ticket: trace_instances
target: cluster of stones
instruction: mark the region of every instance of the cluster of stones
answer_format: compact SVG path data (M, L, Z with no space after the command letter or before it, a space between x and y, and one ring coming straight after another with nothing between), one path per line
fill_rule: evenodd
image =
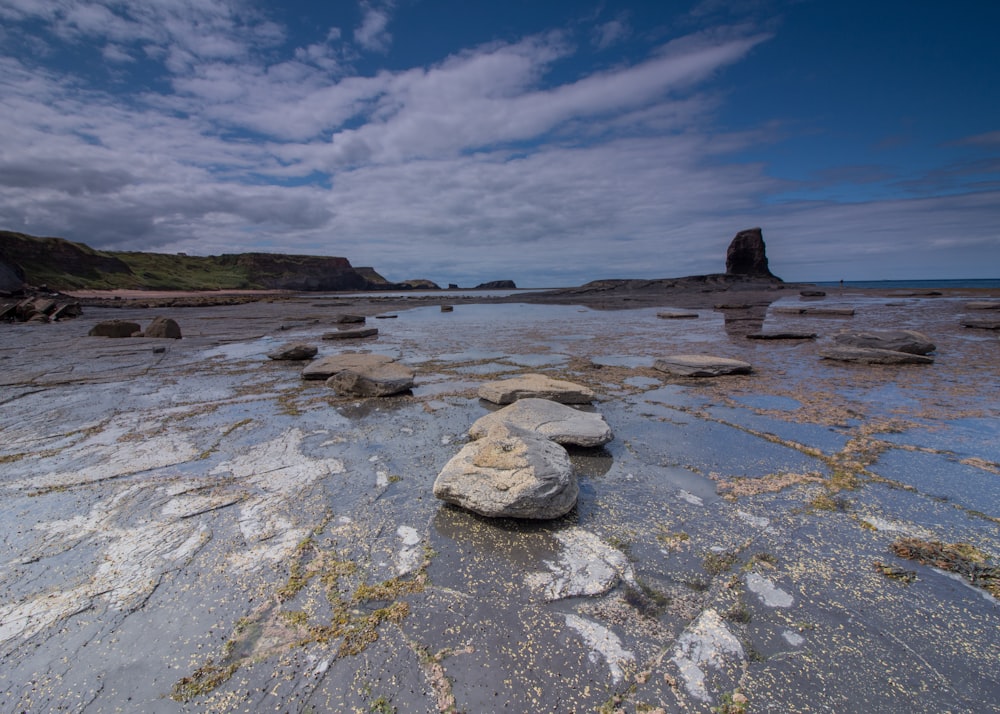
M98 323L88 332L89 336L116 338L138 337L157 338L182 339L182 333L177 322L171 318L155 317L144 332L139 323L126 320L109 320Z
M79 302L60 302L51 298L39 297L29 297L14 303L0 304L0 322L48 323L70 318L76 318L82 314L82 309Z
M433 493L439 499L486 517L530 519L553 519L565 515L575 506L579 493L578 482L565 446L598 447L612 440L612 431L599 413L574 408L568 404L590 405L595 395L588 387L538 374L529 375L483 384L479 390L480 398L504 407L477 420L469 429L470 442L444 466L434 483Z

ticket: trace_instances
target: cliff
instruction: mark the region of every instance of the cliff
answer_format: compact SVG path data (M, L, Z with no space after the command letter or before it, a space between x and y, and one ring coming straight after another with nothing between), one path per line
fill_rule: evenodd
M370 268L354 269L347 258L338 257L259 253L228 254L219 256L192 256L181 254L100 251L83 244L56 238L44 238L0 230L0 265L5 266L4 276L11 272L31 286L45 286L52 290L97 289L202 290L273 289L303 291L324 291L406 289L408 285L391 283Z

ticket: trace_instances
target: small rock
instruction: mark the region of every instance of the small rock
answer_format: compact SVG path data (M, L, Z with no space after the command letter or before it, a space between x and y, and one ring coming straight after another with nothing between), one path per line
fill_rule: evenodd
M784 314L810 316L821 316L844 317L854 316L855 312L854 308L848 307L817 307L795 306L779 306L773 308L773 312L779 314Z
M443 312L453 312L454 310L454 306L448 305L441 305L440 307L440 311Z
M497 424L504 424L536 432L560 444L587 447L597 447L609 442L614 438L611 429L599 413L585 412L550 400L534 398L524 398L477 420L468 431L471 439L478 439L484 436Z
M837 333L831 338L835 344L848 347L871 348L924 355L934 351L936 347L927 336L919 332L911 330L897 330L893 331L850 331Z
M334 318L333 322L336 324L352 324L365 323L366 319L364 316L348 314L341 314Z
M994 319L975 319L969 318L962 320L961 324L965 327L990 330L996 330L1000 329L1000 320Z
M520 399L532 397L550 400L566 404L589 403L595 398L594 392L587 387L563 380L557 380L541 374L526 374L518 377L487 383L480 386L478 393L480 398L499 404L510 404Z
M435 481L432 491L437 498L484 516L532 519L555 519L567 513L576 505L579 488L568 454L563 447L534 432L500 424L479 440L469 443L445 465Z
M661 319L696 319L699 317L697 313L677 311L665 311L657 313L657 317Z
M155 317L145 332L145 337L150 338L158 338L181 339L182 336L180 328L177 322L171 318Z
M385 364L393 361L393 359L384 355L350 352L321 358L309 364L302 370L301 377L308 380L324 380L344 370L358 368L367 368L379 364Z
M799 294L803 297L825 297L827 292L819 290L802 290Z
M412 369L398 362L390 362L362 367L354 367L343 370L329 377L325 383L343 396L377 397L388 396L408 390L413 386L415 373Z
M140 325L134 322L115 319L100 322L89 331L89 336L94 336L116 338L121 338L130 337L135 333L141 330Z
M304 343L288 343L266 355L273 360L287 360L298 361L311 359L317 354L318 350L315 346Z
M322 339L327 340L357 339L374 336L378 334L378 328L355 328L353 329L345 329L323 334Z
M817 333L811 332L781 331L777 332L759 332L746 335L747 339L762 340L794 340L813 339L817 337Z
M966 303L965 308L969 310L1000 310L1000 301L975 301Z
M820 357L831 360L869 364L932 364L934 361L932 357L910 353L883 349L845 346L836 346L820 350Z
M749 374L752 369L751 364L738 360L707 355L672 355L655 361L653 367L658 370L679 376L692 377L711 377L736 374Z

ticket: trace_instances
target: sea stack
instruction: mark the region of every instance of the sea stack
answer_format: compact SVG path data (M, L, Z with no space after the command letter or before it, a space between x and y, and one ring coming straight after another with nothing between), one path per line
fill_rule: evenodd
M740 231L733 239L728 248L726 258L726 274L755 277L776 278L769 270L762 230L758 227Z

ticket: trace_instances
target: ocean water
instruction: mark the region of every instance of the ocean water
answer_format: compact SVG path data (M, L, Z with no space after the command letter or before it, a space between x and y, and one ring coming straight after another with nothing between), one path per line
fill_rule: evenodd
M921 280L887 280L865 281L843 281L843 287L870 289L884 289L889 290L898 289L919 290L936 289L961 289L984 288L1000 288L1000 278L994 279L962 279L940 280L935 279ZM818 286L829 287L837 287L841 286L841 281L823 281L814 283Z

